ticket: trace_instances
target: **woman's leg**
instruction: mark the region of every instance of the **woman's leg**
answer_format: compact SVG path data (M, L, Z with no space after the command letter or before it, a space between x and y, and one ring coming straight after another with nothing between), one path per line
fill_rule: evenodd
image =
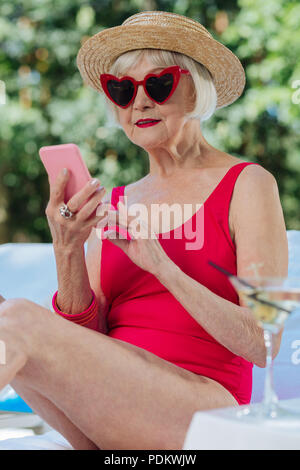
M235 405L236 401L228 391L212 380L198 376L167 362L144 350L127 343L113 339L69 322L57 316L50 311L36 304L22 299L13 306L5 317L11 319L5 330L7 334L20 329L19 334L23 337L22 349L26 357L26 362L17 373L16 380L31 387L57 407L79 431L100 449L181 449L188 426L195 411L200 410ZM0 340L2 330L0 308Z
M76 450L101 450L92 442L67 418L64 413L46 398L27 385L24 385L24 381L20 380L19 381L18 376L11 382L11 385L14 389L37 414L53 428L65 437Z
M25 364L26 360L25 354L22 353L22 346L18 342L13 345L11 341L10 347L4 348L5 352L5 361L0 361L7 364L6 372L2 366L2 378L5 384L10 382L15 391L23 398L30 407L52 427L62 434L76 449L97 450L97 446L88 439L64 414L64 413L55 406L51 402L29 386L23 383L18 378L16 374ZM0 304L7 300L0 295Z

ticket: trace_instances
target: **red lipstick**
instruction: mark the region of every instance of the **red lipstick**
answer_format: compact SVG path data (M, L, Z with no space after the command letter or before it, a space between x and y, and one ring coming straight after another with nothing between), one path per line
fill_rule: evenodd
M141 119L136 122L136 125L141 128L143 128L153 126L160 122L160 120L145 119Z

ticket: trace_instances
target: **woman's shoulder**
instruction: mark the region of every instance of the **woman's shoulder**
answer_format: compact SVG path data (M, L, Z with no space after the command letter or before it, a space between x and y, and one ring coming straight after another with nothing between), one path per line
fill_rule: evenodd
M231 156L231 163L230 167L234 166L240 163L251 163L246 165L238 175L234 185L232 198L231 201L231 218L235 214L239 214L247 208L249 209L249 200L251 198L252 206L256 206L262 204L268 204L268 199L272 199L275 194L278 194L278 187L277 182L272 173L257 162L246 159Z
M265 184L271 184L277 181L274 176L270 171L263 167L260 163L252 161L239 159L245 163L251 163L245 167L244 167L237 181L238 186L243 186L247 183L249 185L255 186L255 187L264 185Z
M237 181L237 184L244 184L246 181L255 185L260 185L265 182L272 182L276 181L272 173L265 168L259 163L246 158L236 157L226 153L227 158L225 159L227 168L230 168L241 163L249 163L241 172Z
M232 208L238 210L243 203L247 203L247 207L250 197L253 203L254 201L258 204L267 202L268 196L272 197L274 193L278 193L278 187L277 182L273 174L268 170L259 164L250 164L243 168L235 183L232 201Z

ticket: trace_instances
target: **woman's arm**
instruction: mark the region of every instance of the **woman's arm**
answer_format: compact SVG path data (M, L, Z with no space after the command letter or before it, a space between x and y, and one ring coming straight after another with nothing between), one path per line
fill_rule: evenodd
M237 180L232 198L231 207L237 253L237 274L242 277L251 275L248 269L252 263L263 264L259 271L260 275L279 276L286 276L288 269L288 245L285 224L276 181L272 175L261 167L252 165L245 168ZM188 276L175 263L166 260L156 276L200 325L220 343L232 352L261 367L265 367L265 349L262 330L257 324L250 309L244 305L239 306L215 294L207 288ZM274 351L274 357L279 350L281 333L275 338Z
M100 277L101 257L102 242L97 235L96 229L92 228L91 232L87 241L87 251L85 256L84 247L77 249L75 253L73 249L68 249L68 245L62 248L54 244L54 248L56 260L58 285L57 305L61 311L71 314L77 314L85 310L92 303L92 290L94 291L98 307L98 321L92 320L85 325L86 327L97 330L103 333L107 332L105 317L108 306L108 304L101 289ZM102 204L110 202L111 193L103 197Z
M91 304L92 296L85 260L84 246L77 248L76 252L71 248L65 247L63 248L54 246L54 250L57 270L58 288L57 303L60 309L66 313L75 314L79 313L87 308L87 306Z
M98 330L98 313L99 307L91 289L88 272L85 260L85 243L98 223L103 218L103 214L98 215L98 208L101 204L106 189L100 186L100 181L96 179L91 179L75 194L68 201L68 207L75 214L71 219L65 220L58 212L65 199L65 189L70 176L69 172L62 170L58 175L54 183L50 184L50 197L45 211L52 237L57 269L58 290L53 298L53 306L55 311L63 317L92 329Z
M93 228L88 240L88 244L86 256L86 263L89 280L91 288L95 294L98 306L99 331L105 334L107 333L107 328L106 317L107 311L109 307L109 303L106 298L101 288L101 261L102 241L97 235L96 229ZM106 201L107 203L110 199Z
M92 303L93 296L88 275L87 267L85 261L85 257L84 246L76 248L76 252L69 247L62 248L58 246L54 248L56 262L58 285L58 291L56 299L56 307L62 312L73 315L79 314L87 309ZM93 314L93 317L85 326L92 329L98 329L98 321Z

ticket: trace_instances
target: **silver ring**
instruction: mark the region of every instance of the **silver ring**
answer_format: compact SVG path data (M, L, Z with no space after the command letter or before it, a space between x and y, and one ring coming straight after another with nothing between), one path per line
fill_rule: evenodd
M74 216L74 213L69 210L68 206L64 203L59 209L61 216L63 216L65 218L70 218Z

